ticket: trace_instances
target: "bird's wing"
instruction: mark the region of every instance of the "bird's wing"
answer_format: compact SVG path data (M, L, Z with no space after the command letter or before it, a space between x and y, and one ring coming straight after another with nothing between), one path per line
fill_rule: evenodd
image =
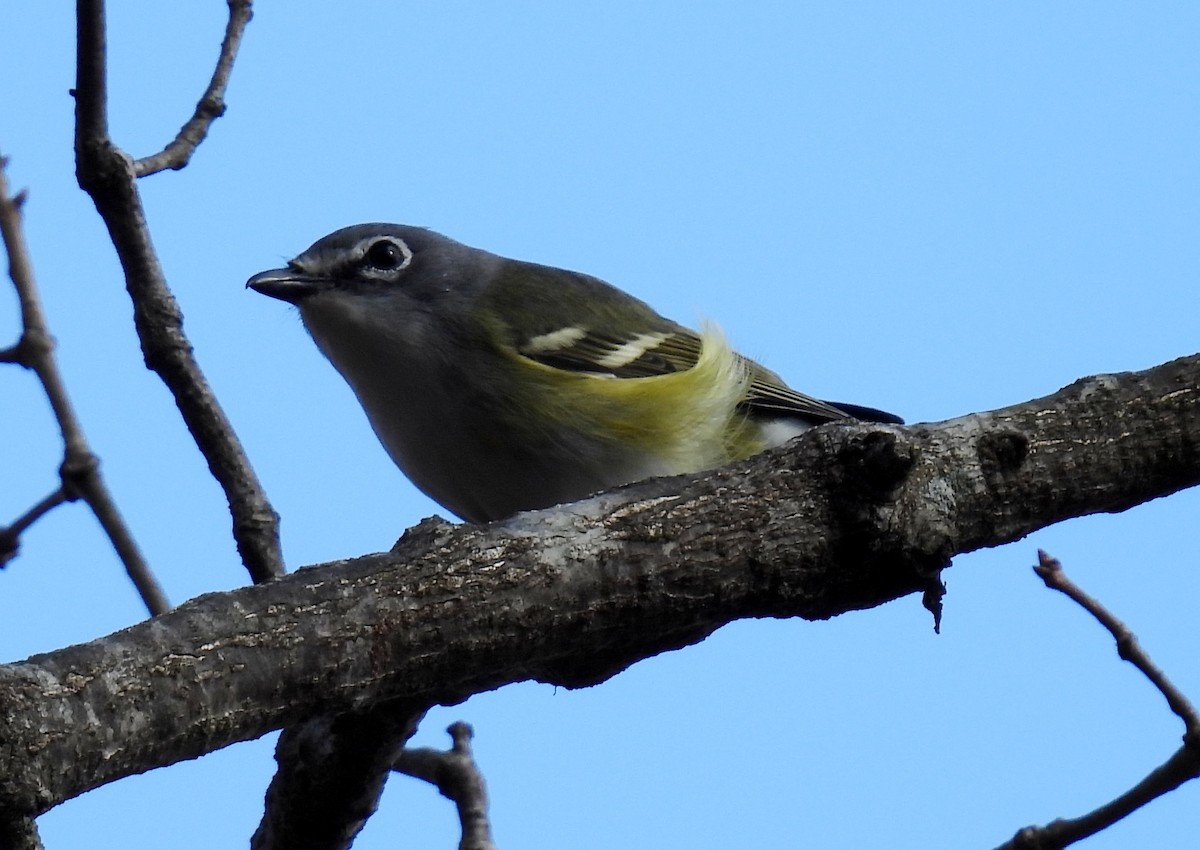
M624 335L582 328L577 325L531 338L517 348L523 355L554 368L598 374L622 379L651 377L686 370L696 365L703 345L701 336L681 326L661 327ZM793 390L773 373L748 358L736 355L751 377L751 382L741 406L753 414L796 417L811 422L821 422L848 418L848 414L831 405Z
M701 335L662 316L641 301L594 277L512 260L500 274L511 275L505 286L492 289L505 294L502 301L492 302L493 310L512 318L506 323L510 343L522 355L553 368L621 379L646 378L690 369L698 363L703 343ZM790 416L812 423L854 418L849 412L789 388L779 376L749 358L737 355L752 379L741 405L748 413L769 417ZM515 313L540 316L543 324L531 329L516 320ZM537 310L529 310L531 300L537 302Z

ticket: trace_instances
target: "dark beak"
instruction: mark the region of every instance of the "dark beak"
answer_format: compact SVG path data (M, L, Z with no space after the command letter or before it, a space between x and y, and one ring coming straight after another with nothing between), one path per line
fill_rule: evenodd
M282 268L267 271L254 275L247 281L246 286L262 294L295 304L324 288L322 280L289 268Z

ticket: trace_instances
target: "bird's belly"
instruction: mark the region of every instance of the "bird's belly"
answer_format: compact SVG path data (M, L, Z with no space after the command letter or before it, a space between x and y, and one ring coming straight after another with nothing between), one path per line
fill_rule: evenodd
M510 434L499 418L482 417L479 409L466 410L459 399L390 395L385 399L360 398L377 435L396 465L428 496L466 520L481 522L504 518L520 511L547 507L584 498L592 493L651 476L671 472L625 447L589 442L576 433ZM420 403L425 409L417 417L399 407Z

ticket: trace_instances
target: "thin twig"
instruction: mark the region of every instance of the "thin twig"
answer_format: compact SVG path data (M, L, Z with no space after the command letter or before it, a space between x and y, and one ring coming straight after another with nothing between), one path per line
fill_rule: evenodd
M88 504L106 532L125 568L151 614L157 615L169 610L170 606L122 518L99 472L98 463L90 448L70 401L53 353L54 343L48 329L21 227L20 196L10 197L2 159L0 159L0 230L9 259L10 275L18 294L22 318L22 337L13 349L16 361L35 372L46 393L64 440L64 459L60 469L62 499L51 503L52 498L44 499L35 509L45 507L33 519L62 501L81 498ZM7 548L16 549L15 536ZM20 525L20 519L10 530Z
M121 263L134 309L135 324L147 366L158 374L170 390L188 428L214 476L226 494L233 522L233 533L242 561L255 582L263 582L284 572L276 515L241 445L193 355L192 346L183 331L181 311L167 284L149 237L132 159L112 143L107 126L104 1L100 0L77 0L77 28L76 141L77 177L82 188L90 194L107 227ZM230 3L231 15L246 9L244 2Z
M1093 615L1112 635L1116 642L1120 658L1133 664L1163 695L1171 709L1184 723L1190 734L1200 733L1200 714L1149 657L1141 647L1135 635L1118 619L1101 604L1069 579L1058 560L1039 549L1039 565L1033 569L1050 588L1062 592Z
M1026 827L997 850L1057 850L1102 831L1147 803L1200 776L1200 716L1193 705L1168 679L1141 647L1133 633L1099 602L1090 596L1068 578L1057 560L1039 549L1039 565L1033 568L1049 588L1062 592L1094 616L1114 637L1121 658L1133 664L1163 695L1172 709L1185 723L1184 745L1162 764L1131 788L1113 800L1078 818L1056 820L1043 827Z
M459 850L495 850L488 818L488 802L484 780L473 758L470 745L473 731L469 724L458 720L447 729L454 743L450 751L440 751L428 748L404 749L393 764L396 771L428 782L436 786L441 794L456 803L462 831Z
M168 168L178 170L186 166L194 152L206 136L209 128L214 120L224 114L226 108L224 96L245 28L252 16L251 0L227 0L230 10L230 14L216 67L207 89L200 99L193 115L183 126L176 137L160 152L134 161L134 172L137 177L144 177Z
M0 569L18 553L20 535L35 522L55 507L69 500L68 496L64 488L60 486L53 492L41 500L28 511L8 526L0 527Z

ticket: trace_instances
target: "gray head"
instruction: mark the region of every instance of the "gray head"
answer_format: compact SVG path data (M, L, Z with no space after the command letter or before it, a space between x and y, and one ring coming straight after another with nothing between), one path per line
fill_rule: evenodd
M255 291L296 305L305 326L318 347L349 382L369 412L400 392L399 381L411 381L405 396L415 398L432 382L451 380L440 372L453 351L480 346L479 331L469 319L479 295L505 260L495 255L469 247L425 228L373 222L344 228L325 236L281 268L254 275L246 284Z
M501 258L462 244L425 228L385 223L368 223L343 228L323 237L288 263L287 267L256 274L248 280L247 286L261 293L305 307L308 300L337 295L390 296L401 294L410 310L440 299L473 296L483 285Z

